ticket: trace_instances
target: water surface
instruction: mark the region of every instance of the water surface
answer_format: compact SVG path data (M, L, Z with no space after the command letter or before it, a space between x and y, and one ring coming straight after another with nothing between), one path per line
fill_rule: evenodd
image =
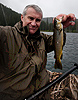
M54 56L54 51L51 52L47 54L47 63L46 68L51 71L56 72L65 72L70 69L70 68L74 66L74 63L78 63L78 33L66 33L66 43L63 49L63 56L62 61L63 69L62 70L58 69L55 69L54 66L55 61ZM78 75L78 69L76 69L76 70L71 73ZM50 32L43 32L46 34L50 34L50 35L54 33Z

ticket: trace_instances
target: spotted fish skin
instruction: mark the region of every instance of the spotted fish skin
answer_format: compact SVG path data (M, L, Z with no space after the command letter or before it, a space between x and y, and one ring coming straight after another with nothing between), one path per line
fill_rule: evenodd
M56 69L57 68L62 69L62 65L61 61L62 57L63 43L63 28L62 19L64 18L59 19L55 18L54 21L54 31L53 35L54 43L54 48L55 58L54 56L55 60L55 63L54 68Z

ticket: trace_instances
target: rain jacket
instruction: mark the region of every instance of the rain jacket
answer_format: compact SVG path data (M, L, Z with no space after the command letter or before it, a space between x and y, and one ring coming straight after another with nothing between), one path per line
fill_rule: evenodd
M14 27L8 26L2 27L4 26L0 26L0 100L23 100L23 99L39 89L45 85L49 82L49 76L47 71L45 67L46 66L47 58L47 53L52 51L54 50L53 43L53 36L51 35L47 35L42 33L41 34L39 28L38 31L33 35L31 35L29 34L26 26L24 27L22 27L22 22L18 22Z

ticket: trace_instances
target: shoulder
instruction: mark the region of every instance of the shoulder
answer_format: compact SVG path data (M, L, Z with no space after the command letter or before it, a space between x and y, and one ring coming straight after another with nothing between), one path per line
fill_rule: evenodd
M9 26L0 26L0 39L1 39L8 36L12 34L13 27Z
M6 33L10 31L11 31L12 27L10 26L0 26L0 34L2 32Z
M11 26L0 26L0 29L4 29L2 30L6 29L6 30L11 28Z

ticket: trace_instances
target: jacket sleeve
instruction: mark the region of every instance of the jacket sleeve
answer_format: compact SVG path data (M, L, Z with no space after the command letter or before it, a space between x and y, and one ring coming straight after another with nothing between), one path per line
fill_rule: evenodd
M3 32L3 26L0 26L0 40L1 40Z
M8 32L8 30L9 30L7 26L0 26L0 40L2 40L3 41L5 37Z
M45 42L45 49L47 53L48 53L54 50L54 49L53 45L54 47L53 42L53 35L48 35L43 33L41 34Z

